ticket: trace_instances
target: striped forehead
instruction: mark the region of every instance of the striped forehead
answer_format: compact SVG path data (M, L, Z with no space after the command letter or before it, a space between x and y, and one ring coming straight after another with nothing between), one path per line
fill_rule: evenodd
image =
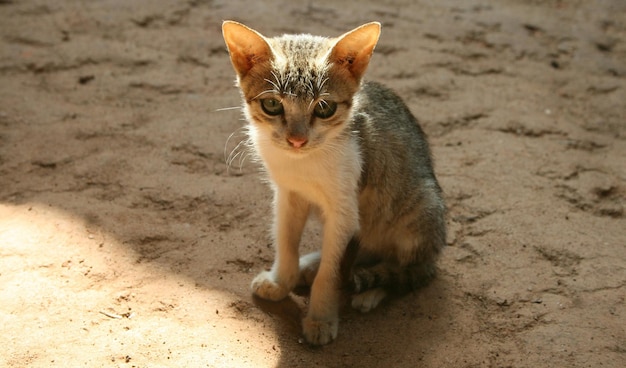
M327 59L330 43L328 39L323 37L307 35L286 35L271 40L274 53L273 68L273 82L281 94L288 95L298 98L316 98L323 94L328 66Z

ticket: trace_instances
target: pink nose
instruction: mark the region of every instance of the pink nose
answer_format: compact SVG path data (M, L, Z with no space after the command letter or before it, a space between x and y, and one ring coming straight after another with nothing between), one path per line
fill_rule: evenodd
M293 137L286 138L290 144L291 145L295 148L299 148L306 144L308 140L306 138L294 137Z

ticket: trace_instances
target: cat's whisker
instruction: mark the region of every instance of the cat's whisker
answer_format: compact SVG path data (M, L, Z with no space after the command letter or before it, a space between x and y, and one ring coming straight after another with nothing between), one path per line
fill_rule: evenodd
M223 153L223 157L225 162L228 163L228 156L226 155L227 151L227 148L231 138L232 138L235 133L236 132L234 132L230 134L225 143Z
M268 79L264 79L264 80L272 85L273 88L274 86L274 90L276 94L279 94L280 88L276 83Z
M246 159L249 155L247 151L242 151L245 153L240 156L239 164L239 168L240 172L241 172Z
M242 150L237 152L237 153L233 155L231 154L227 163L227 172L230 173L230 169L233 165L233 163L239 156L239 163L237 167L240 173L242 171L243 167L243 158L244 158L248 155L246 151L247 150ZM234 153L235 151L231 152Z
M309 94L314 98L315 98L318 91L316 90L312 80L308 80L307 85L308 94Z
M215 110L216 112L225 111L240 109L242 109L242 107L240 106L233 106L235 107L230 107L220 108Z
M225 161L227 166L227 171L229 170L232 162L233 153L236 151L234 149L233 152L232 150L226 159L225 157Z
M270 82L275 87L278 92L278 93L282 92L283 87L283 83L281 83L281 79L276 73L276 71L272 70L271 73L275 80L275 83Z
M262 95L270 93L272 94L276 94L278 93L274 90L266 90L253 97L252 100L255 100L262 96Z
M243 154L243 151L233 151L229 157L228 162L228 168L230 168L235 160L241 155Z
M239 150L243 147L244 149L247 145L248 139L243 139L239 141L236 146L232 149L230 154L229 157L231 157L233 153L237 152L241 152L243 150Z
M235 134L239 133L242 129L241 127L230 134L225 143L223 153L224 159L227 163L227 159L228 160L226 155L227 149L231 139L233 138ZM236 146L235 149L237 148ZM232 155L232 150L231 153Z
M224 148L224 159L227 166L227 172L230 172L230 168L233 166L233 162L237 159L237 157L242 155L247 156L248 154L248 150L251 144L250 139L246 133L247 127L241 127L236 130L230 134L226 141ZM243 137L227 155L228 149L229 144L231 140L236 135L242 135ZM243 160L240 159L238 167L241 172L243 165Z
M329 79L329 77L326 77L323 73L317 80L317 90L321 92L324 88L324 86ZM321 96L324 93L320 93Z

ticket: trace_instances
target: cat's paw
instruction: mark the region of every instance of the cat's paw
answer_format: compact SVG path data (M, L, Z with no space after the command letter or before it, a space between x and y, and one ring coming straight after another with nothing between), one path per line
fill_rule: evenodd
M324 345L330 343L336 338L338 329L338 318L336 317L326 320L322 320L314 319L308 316L303 319L303 331L305 339L307 342L313 345Z
M253 293L257 296L263 299L274 301L278 301L283 299L291 292L291 288L280 284L276 282L272 272L270 271L264 271L257 275L252 282L251 287Z
M364 313L370 311L379 305L382 300L388 295L385 290L381 288L374 288L353 296L351 304L353 308L358 310Z

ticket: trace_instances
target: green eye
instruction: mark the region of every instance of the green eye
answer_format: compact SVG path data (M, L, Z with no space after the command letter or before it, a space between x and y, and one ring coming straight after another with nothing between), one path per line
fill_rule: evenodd
M260 100L261 106L264 112L269 115L274 116L282 114L284 110L283 107L282 103L278 100L274 98L268 98L266 99L262 99Z
M334 115L337 109L337 103L333 101L320 100L316 105L314 109L314 115L319 118L324 119L329 118Z

